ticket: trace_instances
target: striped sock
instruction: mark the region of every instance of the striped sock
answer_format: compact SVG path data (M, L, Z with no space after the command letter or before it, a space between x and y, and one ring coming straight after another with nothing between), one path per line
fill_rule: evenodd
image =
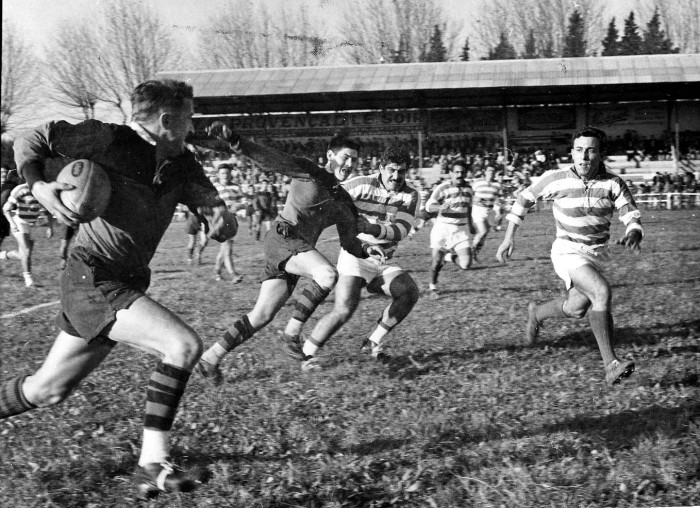
M2 419L26 412L37 407L26 399L23 392L22 387L26 374L15 378L3 384L0 388L0 419Z
M190 376L190 372L178 367L160 362L148 383L144 427L148 429L167 431L171 429L179 403Z
M294 312L293 313L292 318L304 323L306 322L321 302L322 303L330 293L331 289L320 286L316 281L312 280L304 289L297 300Z
M253 336L256 330L254 330L247 315L245 315L235 322L232 326L217 343L228 352L232 350Z

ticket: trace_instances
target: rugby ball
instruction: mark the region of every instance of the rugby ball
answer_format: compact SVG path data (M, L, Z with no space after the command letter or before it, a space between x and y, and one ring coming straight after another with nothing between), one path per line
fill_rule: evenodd
M61 191L60 197L64 205L72 211L82 216L82 222L89 222L100 216L108 206L112 191L108 175L104 169L95 162L85 159L81 159L72 162L64 167L57 176L56 181L73 185L74 189Z

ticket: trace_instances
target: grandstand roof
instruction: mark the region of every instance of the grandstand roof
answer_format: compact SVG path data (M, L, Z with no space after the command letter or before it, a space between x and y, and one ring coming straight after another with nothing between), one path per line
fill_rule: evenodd
M424 108L611 102L700 98L700 54L667 54L615 57L598 57L400 64L355 65L331 67L271 68L163 72L158 75L190 82L194 88L196 108L199 114L212 115L242 113Z

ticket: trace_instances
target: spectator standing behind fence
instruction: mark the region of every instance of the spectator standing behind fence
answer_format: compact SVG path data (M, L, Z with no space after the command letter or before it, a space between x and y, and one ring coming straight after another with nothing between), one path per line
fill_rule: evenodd
M552 199L557 234L550 253L556 274L564 280L567 291L566 295L539 305L532 301L528 306L528 317L524 341L529 344L535 341L545 319L566 317L582 318L587 315L603 359L606 382L614 384L633 373L635 366L633 361L620 361L614 351L614 332L611 308L612 293L610 285L603 275L604 266L609 257L607 243L610 236L610 222L615 208L626 227L626 234L616 242L638 252L643 235L639 211L625 182L619 177L607 172L603 163L606 147L606 134L599 129L588 127L575 132L572 141L572 167L547 172L534 184L521 193L507 218L509 225L504 239L497 252L497 259L503 263L513 253L515 232L529 210L540 199Z
M18 250L13 250L8 252L0 251L0 259L18 259L21 264L22 273L26 288L34 285L31 269L31 259L34 243L31 232L32 228L43 218L48 221L48 227L46 232L47 238L51 238L53 234L53 218L31 192L26 182L17 186L12 190L8 199L3 206L2 211L10 226L10 229L18 244Z

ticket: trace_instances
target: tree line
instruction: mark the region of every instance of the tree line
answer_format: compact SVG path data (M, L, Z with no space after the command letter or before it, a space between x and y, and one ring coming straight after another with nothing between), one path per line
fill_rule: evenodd
M94 13L62 24L40 58L11 20L2 19L2 46L1 133L31 122L28 113L37 100L47 99L75 111L80 118L91 119L103 108L119 113L125 122L129 114L128 95L135 85L161 71L210 69L427 62L485 59L542 58L700 52L700 0L681 0L648 4L648 0L638 0L638 13L632 10L619 31L616 18L604 21L604 0L483 0L465 28L435 0L355 0L324 9L327 1L281 0L229 0L227 7L209 18L203 27L171 26L145 3L135 0L113 0L99 3ZM649 19L641 29L637 19Z

